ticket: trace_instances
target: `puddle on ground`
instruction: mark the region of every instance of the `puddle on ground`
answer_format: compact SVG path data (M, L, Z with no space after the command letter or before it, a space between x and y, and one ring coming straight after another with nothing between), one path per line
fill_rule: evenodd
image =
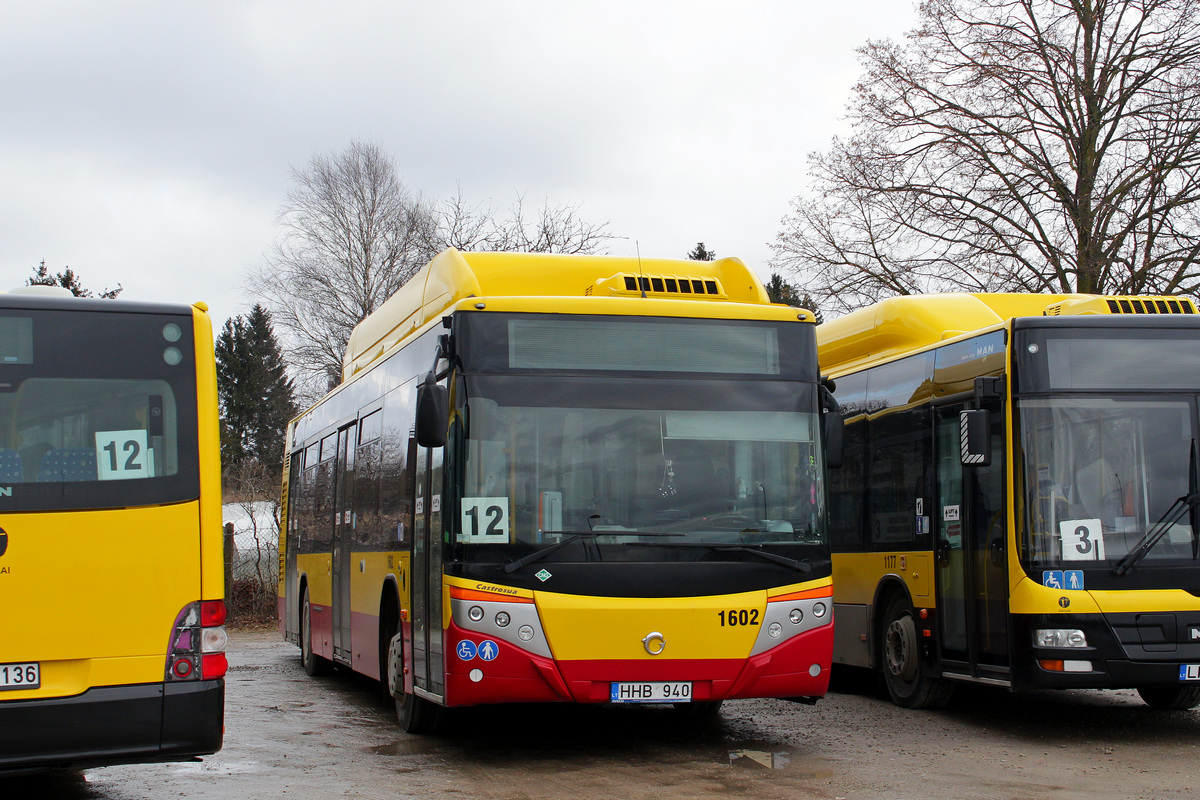
M405 740L383 745L379 745L368 748L366 751L377 755L394 756L417 755L434 752L440 749L438 743L421 738L415 738L411 740Z
M729 762L731 766L762 767L769 769L782 769L790 763L790 754L785 752L774 752L754 750L737 750L729 752Z
M808 758L794 761L789 751L770 751L750 749L741 749L728 752L730 766L759 770L763 769L774 770L788 769L789 776L802 779L824 779L833 777L834 772L827 768L814 769L814 759Z

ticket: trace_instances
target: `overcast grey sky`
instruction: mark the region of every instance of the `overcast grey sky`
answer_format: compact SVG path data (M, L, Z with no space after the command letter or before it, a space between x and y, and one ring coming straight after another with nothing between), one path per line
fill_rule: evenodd
M70 265L93 291L123 283L125 299L209 302L216 326L252 305L243 277L270 246L293 168L305 165L314 153L338 152L353 139L373 140L392 155L407 187L434 196L451 196L460 185L467 200L505 208L520 191L529 205L564 202L579 205L582 218L610 225L612 254L681 257L700 240L721 256L738 255L766 276L771 242L792 198L806 188L806 153L825 148L834 134L845 131L844 106L859 69L854 49L870 38L900 38L915 20L910 0L681 2L633 1L378 2L37 0L0 0L0 290L22 284L42 258L54 272Z

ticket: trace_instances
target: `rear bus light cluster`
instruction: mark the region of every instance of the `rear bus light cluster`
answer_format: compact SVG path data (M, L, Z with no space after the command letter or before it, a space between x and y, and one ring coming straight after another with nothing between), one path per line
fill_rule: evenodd
M211 680L223 677L228 669L226 654L227 636L224 626L226 618L226 609L223 600L193 602L183 608L177 616L172 631L167 654L166 677L167 681L198 680Z

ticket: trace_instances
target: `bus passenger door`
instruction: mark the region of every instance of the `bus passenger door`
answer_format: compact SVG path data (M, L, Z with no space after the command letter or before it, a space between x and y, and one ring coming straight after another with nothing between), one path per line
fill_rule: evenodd
M304 450L296 450L287 461L288 478L286 502L286 529L282 540L284 544L284 596L287 601L284 605L284 631L288 641L298 641L299 624L299 606L296 600L299 590L297 558L300 546L300 523L301 509L306 508L304 491L311 493L311 487L302 486ZM227 593L231 590L227 586Z
M417 446L416 450L416 497L414 509L413 555L411 569L412 593L411 597L414 685L440 697L444 691L444 676L442 602L442 507L441 483L443 448L430 449Z
M349 665L351 661L351 617L350 598L354 521L353 508L353 481L355 448L354 437L356 425L352 424L338 431L335 487L332 586L332 616L333 660Z
M965 406L955 405L937 409L936 423L937 503L934 513L936 579L939 652L944 673L1007 683L1009 662L1007 632L1006 524L1003 508L1003 421L1001 413L992 412L992 460L990 466L962 466L960 458L961 447L959 413Z

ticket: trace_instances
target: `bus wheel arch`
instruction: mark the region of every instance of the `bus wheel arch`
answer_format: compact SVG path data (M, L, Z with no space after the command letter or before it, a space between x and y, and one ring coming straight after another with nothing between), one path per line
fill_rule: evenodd
M914 617L915 613L907 592L892 590L881 596L884 611L875 627L877 632L879 664L889 694L896 705L907 708L939 708L949 703L955 684L943 679L930 675L921 663L920 645Z

